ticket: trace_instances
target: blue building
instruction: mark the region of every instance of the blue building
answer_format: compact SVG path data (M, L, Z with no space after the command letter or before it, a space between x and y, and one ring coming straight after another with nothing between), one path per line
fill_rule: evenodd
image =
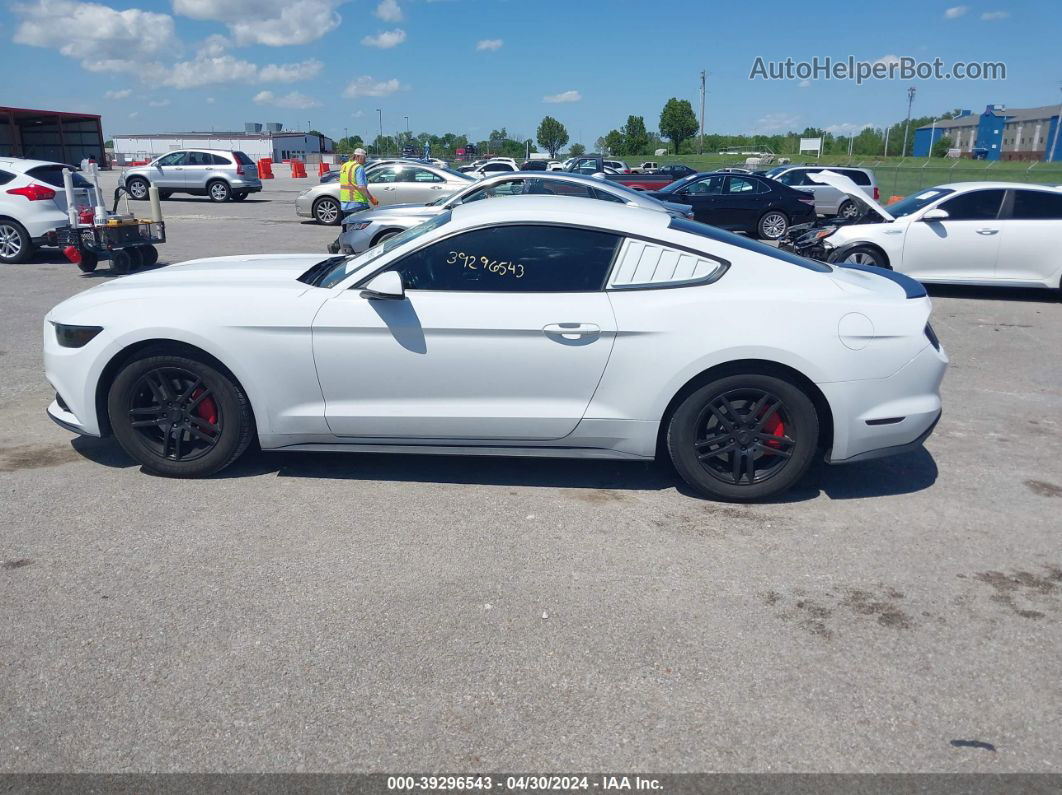
M963 109L956 118L938 121L915 130L912 154L916 157L928 157L935 142L945 137L951 140L951 148L959 150L961 156L997 160L1037 160L1062 161L1062 141L1058 141L1059 106L1055 105L1024 109L1007 109L1001 105L989 105L981 115Z

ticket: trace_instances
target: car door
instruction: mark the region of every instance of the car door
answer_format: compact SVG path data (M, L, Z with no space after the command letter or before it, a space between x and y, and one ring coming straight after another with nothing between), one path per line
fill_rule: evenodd
M673 200L692 206L695 220L714 225L720 223L719 204L725 181L725 175L712 175L691 182L672 194L666 196L666 200ZM664 198L666 194L657 194Z
M399 194L402 202L426 204L437 199L445 193L445 180L431 170L421 167L412 167L405 170L407 181L399 182Z
M902 271L920 279L945 281L956 280L994 280L1003 227L999 215L1006 191L1002 189L978 189L958 194L929 207L908 225L904 241ZM948 212L948 217L940 220L925 220L924 216L930 209L940 209Z
M371 193L379 202L381 206L400 203L398 196L399 176L402 166L389 165L375 168L366 178Z
M465 231L408 253L387 268L401 274L406 293L402 300L362 299L358 285L325 302L314 323L314 350L329 426L338 437L443 440L555 440L570 434L580 421L604 371L615 338L616 326L610 302L602 289L620 240L615 234L572 227L548 225L508 225Z
M213 157L210 153L191 150L187 154L183 168L183 182L187 190L204 190L208 177L215 167Z
M1062 271L1062 191L1052 190L1017 189L1011 191L1004 208L996 273L998 279L1045 282L1051 287L1059 287L1059 276Z
M184 169L188 152L179 151L163 156L156 160L149 178L152 183L160 189L184 189Z
M759 181L751 177L731 175L725 178L722 191L716 200L716 225L732 228L755 228L763 209L766 189Z

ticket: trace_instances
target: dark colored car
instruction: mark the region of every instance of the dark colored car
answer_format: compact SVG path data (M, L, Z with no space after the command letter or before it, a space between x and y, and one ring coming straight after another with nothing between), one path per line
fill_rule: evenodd
M544 171L548 169L548 161L542 160L529 160L524 162L520 168L521 171Z
M806 193L789 187L771 179L754 175L711 172L695 174L675 182L660 190L649 192L657 199L692 205L695 220L725 229L744 232L761 239L777 240L783 237L790 226L815 221L814 198Z
M656 169L653 173L660 174L665 174L669 176L674 180L678 180L694 174L698 173L695 169L683 164L664 164Z

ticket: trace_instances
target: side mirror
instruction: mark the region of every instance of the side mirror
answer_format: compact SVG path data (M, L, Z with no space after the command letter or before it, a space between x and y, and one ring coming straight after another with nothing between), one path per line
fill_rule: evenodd
M922 215L921 220L926 221L941 221L950 217L948 212L939 208L935 208L928 211Z
M360 298L372 300L404 300L404 289L400 274L395 271L385 271L372 278L363 288L360 293Z

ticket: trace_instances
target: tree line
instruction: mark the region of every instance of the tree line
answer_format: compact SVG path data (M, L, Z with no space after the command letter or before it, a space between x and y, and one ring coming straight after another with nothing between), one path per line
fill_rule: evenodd
M657 131L648 130L643 116L630 115L621 127L611 130L596 140L595 147L598 152L618 156L650 156L660 149L667 149L668 154L714 153L729 149L752 151L770 150L778 154L798 154L800 138L823 138L823 155L881 156L900 156L903 145L906 120L897 121L887 129L869 126L852 135L836 134L820 128L808 127L801 131L754 135L727 135L714 133L698 136L699 124L690 101L670 97L661 111ZM444 134L401 132L394 136L378 135L368 143L357 135L341 138L336 144L336 152L349 153L358 147L364 147L373 154L396 154L409 145L422 151L429 144L433 155L452 158L456 151L474 145L479 153L521 158L529 151L537 151L535 143L554 158L566 147L570 139L568 131L560 121L546 115L537 127L535 139L511 133L504 127L492 130L487 138L476 141L465 135L448 132ZM905 153L909 156L912 152L914 132L918 127L957 116L958 110L932 116L911 118ZM934 144L932 156L944 156L953 143L944 137ZM566 150L571 157L585 154L585 147L580 143L574 143Z

